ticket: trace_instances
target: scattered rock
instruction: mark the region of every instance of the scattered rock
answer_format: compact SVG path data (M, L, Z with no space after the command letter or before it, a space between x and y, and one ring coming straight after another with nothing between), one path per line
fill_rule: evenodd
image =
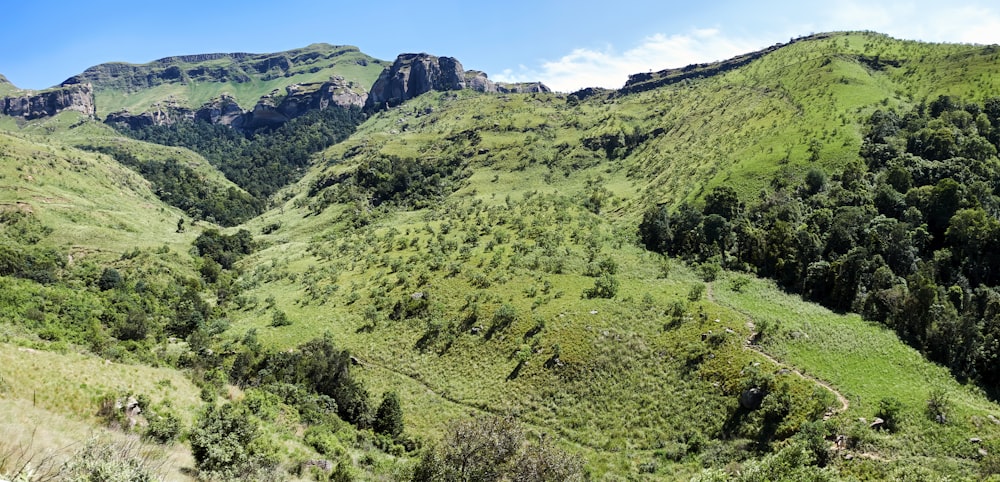
M853 460L854 456L853 454L848 453L844 455L844 459L847 460Z
M987 417L990 421L997 425L1000 425L1000 419L999 419L990 413Z
M871 428L876 430L880 430L884 428L885 421L882 419L878 417L877 416L869 426Z
M977 451L977 452L981 457L985 457L989 455L988 451L987 450L983 448L979 448Z
M970 444L971 443L977 444L981 443L981 439L977 437L973 437L969 439Z
M594 315L598 314L598 310L591 310L589 313L592 315Z
M332 461L328 460L320 459L314 460L309 460L303 463L303 468L315 467L323 471L328 472L332 471L334 467Z
M361 361L357 358L353 356L351 356L350 359L351 364L357 366L358 366L362 365Z

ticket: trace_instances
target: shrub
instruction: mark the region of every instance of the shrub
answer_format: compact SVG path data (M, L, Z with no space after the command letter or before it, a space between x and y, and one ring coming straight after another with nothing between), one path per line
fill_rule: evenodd
M593 287L585 290L583 295L587 298L602 298L609 299L614 297L617 293L619 286L619 281L612 275L606 272L605 272L596 279Z
M180 434L182 428L180 419L175 412L167 407L159 406L152 410L148 410L146 417L148 424L144 435L149 439L162 444L166 444L172 442L177 439Z
M508 326L515 321L518 315L517 310L511 303L504 303L494 312L493 321L495 326L502 327Z
M284 312L280 310L275 310L272 316L271 327L280 327L287 326L292 324L292 322Z
M413 481L509 480L530 481L576 481L583 480L582 464L578 457L572 456L555 447L547 438L537 445L526 446L523 428L511 417L490 416L451 423L441 444L426 451L415 469Z
M878 409L875 416L882 419L884 422L883 427L893 433L898 430L901 419L902 405L900 401L893 397L887 397L880 400Z
M239 477L251 479L271 473L277 464L277 450L260 428L260 420L242 403L230 403L220 406L208 405L198 417L195 428L191 431L189 439L197 468L205 478L234 478Z
M935 388L929 393L926 410L926 414L930 420L943 424L947 423L947 416L951 408L950 398L947 392L942 388Z
M687 296L690 301L699 301L704 294L706 289L704 284L698 283L700 284L693 285L689 291Z
M136 441L119 442L97 439L91 439L60 468L58 480L89 481L114 481L149 482L161 479L157 473L161 462L154 459Z

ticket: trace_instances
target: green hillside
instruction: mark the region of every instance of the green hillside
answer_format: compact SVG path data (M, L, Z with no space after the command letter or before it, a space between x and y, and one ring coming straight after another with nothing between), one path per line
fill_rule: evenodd
M0 412L27 411L30 354L44 356L67 391L47 387L39 408L65 419L67 438L80 439L81 422L94 422L95 397L124 388L147 396L154 411L168 404L180 423L167 441L140 427L145 440L178 458L188 474L210 479L465 480L472 470L486 480L981 480L1000 475L1000 406L990 399L990 379L938 360L948 333L984 333L976 345L990 348L992 317L965 324L954 310L996 312L988 287L973 289L977 266L960 260L957 230L908 210L908 239L928 239L914 254L912 274L875 269L896 261L873 248L881 232L866 224L847 229L833 221L877 201L901 212L945 195L933 184L946 173L968 184L953 206L971 212L964 233L989 247L999 224L990 168L997 166L993 99L1000 97L994 47L906 42L873 33L831 33L803 38L745 61L651 74L642 89L568 94L483 94L470 91L430 92L367 118L348 139L315 154L299 180L272 194L266 213L223 231L165 205L150 183L106 154L108 147L152 163L174 158L213 185L239 191L193 151L116 137L106 126L69 114L23 125L0 122L0 240L0 308L10 314L0 326ZM898 337L901 324L871 308L835 303L846 285L878 288L889 311L912 290L932 305L912 305L933 321L925 337ZM115 109L175 98L196 104L221 92L188 80L139 88ZM250 103L274 87L248 71L248 57L192 58L171 61L242 70ZM327 59L328 45L252 59L288 58L294 70L310 52L315 65L356 55L353 49ZM980 157L915 160L940 144ZM842 248L806 250L842 236L857 265L837 260ZM803 273L813 273L806 295L840 309L834 312L787 292L801 290ZM133 87L98 85L98 99ZM142 383L128 383L127 365L144 374ZM937 130L952 143L920 141ZM892 197L883 185L913 187ZM892 133L873 137L872 132L891 124ZM497 450L475 452L480 440Z
M77 82L90 82L94 85L97 116L104 119L109 113L124 110L137 113L156 110L157 106L173 105L195 109L224 93L234 97L244 110L250 110L261 97L277 89L284 95L284 87L293 84L321 83L336 75L354 83L362 90L369 88L387 64L362 53L356 47L314 44L304 48L271 54L212 54L169 57L145 64L108 63L92 67L70 80Z

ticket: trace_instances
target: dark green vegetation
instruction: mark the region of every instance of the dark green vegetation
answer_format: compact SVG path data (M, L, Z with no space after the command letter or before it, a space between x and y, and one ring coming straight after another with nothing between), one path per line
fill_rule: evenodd
M247 192L242 192L231 187L224 190L203 184L193 171L170 159L165 162L141 161L121 146L101 146L94 149L111 155L124 164L134 168L153 183L157 193L163 201L183 210L196 219L205 219L226 226L233 226L259 214L267 199L279 189L298 179L309 164L312 155L348 137L363 118L359 109L330 108L310 112L286 123L273 131L262 131L245 136L227 126L210 124L203 121L182 121L171 125L147 126L138 130L122 127L121 132L136 139L163 145L185 147L197 152Z
M1000 234L1000 165L996 156L1000 133L1000 98L988 98L983 104L967 103L947 95L903 113L877 110L870 117L860 156L864 163L852 163L830 177L820 168L810 170L801 184L779 184L769 196L752 206L743 206L731 188L721 186L708 193L701 211L684 204L672 214L663 206L647 211L638 231L648 249L774 278L783 286L834 309L855 311L895 329L901 338L963 379L971 379L996 396L1000 373L996 361L1000 336L997 317Z
M817 35L730 61L655 74L644 87L607 94L482 94L470 91L431 92L364 119L330 109L304 115L275 130L245 137L225 128L182 122L121 136L106 125L69 114L31 122L0 121L2 251L0 350L0 420L25 420L3 431L23 440L39 415L55 419L52 438L81 440L87 422L128 428L131 418L114 402L134 396L148 418L134 426L149 453L167 453L166 478L313 480L980 480L1000 473L992 319L1000 191L996 187L1000 67L994 47L906 43L868 32ZM129 86L151 105L166 86L192 92L194 82ZM236 62L223 57L179 62Z

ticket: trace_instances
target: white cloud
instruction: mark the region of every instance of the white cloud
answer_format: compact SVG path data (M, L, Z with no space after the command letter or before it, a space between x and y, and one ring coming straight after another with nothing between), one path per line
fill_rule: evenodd
M927 41L990 44L1000 43L1000 7L984 1L941 2L937 0L900 1L896 0L850 0L818 4L800 9L788 9L785 16L771 16L781 24L758 23L752 38L734 36L725 28L691 30L685 33L670 35L659 33L645 38L640 44L623 51L610 44L602 49L579 48L555 60L547 60L535 65L507 69L495 76L497 80L511 82L540 80L556 91L569 92L586 87L618 88L624 85L628 75L721 60L763 48L776 42L811 33L846 30L872 30L902 39Z
M569 92L588 87L622 88L629 74L680 67L691 64L725 59L760 48L758 42L727 37L716 29L697 29L685 34L670 35L656 34L645 38L641 44L623 52L618 52L611 44L602 50L596 50L579 48L555 61L544 61L539 68L535 69L520 65L517 70L507 69L496 76L497 80L509 82L540 80L555 91Z
M877 4L870 2L850 1L830 4L824 18L828 19L824 24L823 30L873 30L903 39L926 41L989 44L1000 43L1000 11L995 7L975 2L966 2L959 4L952 2L927 1L919 2L882 2Z

